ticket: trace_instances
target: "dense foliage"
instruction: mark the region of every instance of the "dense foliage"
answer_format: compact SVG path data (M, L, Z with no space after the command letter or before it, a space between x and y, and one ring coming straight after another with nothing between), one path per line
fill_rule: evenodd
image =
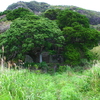
M12 11L10 10L6 10L2 12L0 12L0 16L5 15L10 12Z
M58 5L54 6L56 5L53 6L43 2L37 2L35 1L27 2L19 1L21 2L14 3L8 6L7 10L11 10L15 9L19 7L22 7L30 10L37 14L41 14L39 13L44 12L49 9L54 9L52 10L57 9L62 9L60 10L68 9L79 13L86 16L88 19L89 17L89 20L90 24L95 25L100 24L100 12L98 12L94 11L81 8L74 6L62 5ZM56 14L52 15L55 16L55 15Z
M8 58L11 58L9 59L16 57L16 56L20 58L24 56L23 55L27 54L31 55L40 54L43 50L47 50L50 49L51 46L61 46L58 44L61 44L64 39L63 38L61 30L59 29L56 23L44 18L39 18L38 16L34 16L33 14L33 18L35 19L32 19L32 16L28 16L22 19L19 19L21 18L15 20L12 24L9 30L7 30L3 35L2 33L0 38L1 44L5 46L5 53L7 57L8 54Z
M76 12L69 10L65 10L61 11L57 18L59 20L57 21L60 28L62 29L67 26L72 27L72 25L75 21L76 22L80 24L84 27L87 28L89 27L89 22L87 18L85 18L87 17Z
M99 36L100 38L100 33L99 33L95 30L89 28L85 28L80 25L75 24L75 26L71 27L65 27L63 30L63 31L65 38L66 42L65 40L64 51L64 55L66 59L66 62L72 65L78 64L82 61L81 60L86 58L86 59L90 60L95 59L95 56L91 54L93 53L90 52L90 48L91 49L97 45L98 45L98 44L97 40L100 40L99 39L99 38L97 39L97 36Z
M12 12L7 13L6 18L7 16L7 20L13 20L20 17L21 18L24 16L32 14L30 15L34 14L27 9L23 8L19 8L17 9L10 11Z
M58 15L57 20L59 26L63 32L63 34L65 38L65 42L63 48L64 50L63 55L64 53L65 62L71 65L76 65L81 63L81 59L86 59L90 60L94 58L95 60L95 58L89 50L93 48L94 46L98 45L99 37L100 37L100 33L97 31L89 28L89 24L88 19L84 16L79 14L79 13L68 10L64 10Z
M91 49L97 45L98 45L100 34L98 31L89 28L89 21L85 16L78 13L74 11L66 9L67 10L53 9L47 10L44 14L44 16L42 16L35 15L35 14L24 8L19 8L17 9L16 9L7 13L7 19L13 21L9 30L8 30L4 33L0 35L0 46L4 45L5 49L5 54L7 57L7 59L20 58L24 58L24 57L26 54L31 56L34 60L35 62L35 58L39 56L42 52L49 52L49 54L52 54L57 58L55 59L59 59L58 55L60 55L61 59L63 59L64 62L70 65L76 65L81 64L81 60L84 59L91 60L96 59L90 51L90 49ZM42 18L45 16L46 18Z
M44 17L46 17L50 19L51 20L56 20L58 15L61 11L61 9L49 9L44 12Z

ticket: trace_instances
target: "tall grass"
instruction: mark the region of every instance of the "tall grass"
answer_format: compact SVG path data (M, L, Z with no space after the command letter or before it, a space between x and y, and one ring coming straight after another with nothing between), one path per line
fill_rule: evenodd
M100 100L100 64L98 63L97 65L93 65L93 67L82 72L77 72L75 71L71 68L67 68L67 71L63 73L56 73L52 75L48 74L39 73L31 72L27 70L5 70L1 72L0 73L0 100Z

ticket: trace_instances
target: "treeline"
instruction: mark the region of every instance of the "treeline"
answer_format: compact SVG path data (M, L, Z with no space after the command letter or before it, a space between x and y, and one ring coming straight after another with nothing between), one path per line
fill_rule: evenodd
M97 31L89 28L89 20L85 16L71 10L65 9L67 10L62 10L57 9L46 10L45 13L42 14L42 16L36 15L32 12L29 10L22 8L18 8L7 13L6 17L8 18L6 19L12 21L12 23L9 29L5 32L1 34L0 35L0 45L2 48L2 44L5 48L4 56L5 55L7 59L7 60L16 59L24 59L25 57L25 55L30 55L34 60L35 61L38 56L41 55L42 52L48 52L50 56L51 55L54 55L60 64L61 62L60 58L63 58L63 63L65 63L69 65L82 65L82 61L85 59L89 61L95 59L96 56L92 54L93 53L89 50L91 49L97 45L98 45L99 40L100 36L100 32ZM2 55L2 49L0 52ZM59 10L59 14L58 11L58 10Z

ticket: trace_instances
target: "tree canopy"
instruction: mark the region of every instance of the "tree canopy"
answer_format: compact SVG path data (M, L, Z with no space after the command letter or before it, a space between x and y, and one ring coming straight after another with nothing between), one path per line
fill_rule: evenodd
M19 9L15 9L11 11L8 13L7 14L6 18L7 16L7 20L13 20L17 18L21 18L27 15L33 15L33 12L31 12L27 9L23 8L17 8Z
M88 18L85 18L87 17L76 12L66 9L67 10L63 10L59 13L61 14L58 14L57 21L60 28L62 29L67 26L70 27L72 27L72 25L75 21L76 22L82 25L83 27L88 28L89 28L89 22Z
M73 27L65 27L63 30L63 32L65 39L64 52L63 53L66 60L65 61L65 62L71 64L69 65L73 65L80 64L82 59L92 60L95 59L95 55L94 57L93 55L90 51L90 49L91 49L96 46L98 45L99 37L100 37L100 33L97 31L93 29L87 28L82 27L80 24L76 23L74 23Z
M91 54L90 49L91 49L97 45L98 45L98 43L100 36L100 32L97 31L89 28L89 23L88 19L84 16L76 12L69 10L64 10L62 11L61 11L57 18L57 22L63 33L63 35L65 38L65 42L63 46L63 53L65 60L66 63L72 65L76 65L81 63L81 59L86 59L90 60L93 59L93 55Z
M5 49L5 54L8 60L9 59L18 58L22 58L27 54L31 56L37 56L43 52L46 51L51 53L55 53L56 55L60 55L65 63L71 65L76 65L81 64L81 60L84 59L90 60L94 58L94 56L90 51L93 47L97 46L99 41L100 36L100 32L97 31L89 28L89 20L84 16L74 11L68 10L69 9L63 10L62 10L52 9L45 12L45 18L42 16L40 16L36 15L28 10L23 8L18 8L20 9L16 9L10 12L8 12L7 16L9 20L13 20L11 25L9 29L5 32L1 34L0 35L0 46L4 45Z
M51 46L62 46L60 45L64 39L63 35L62 37L62 33L61 31L58 27L56 23L51 21L51 20L44 18L38 18L37 20L35 19L30 20L30 17L29 20L24 20L20 18L19 18L15 20L12 24L9 30L8 29L5 33L1 34L0 39L0 44L5 46L5 54L9 60L10 59L11 59L15 57L19 57L19 58L23 57L23 55L27 54L31 55L29 54L35 54L40 53L44 50L46 50L50 49Z

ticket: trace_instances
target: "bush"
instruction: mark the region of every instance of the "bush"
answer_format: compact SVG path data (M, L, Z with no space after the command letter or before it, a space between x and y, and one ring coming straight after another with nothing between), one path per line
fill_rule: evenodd
M43 70L47 72L48 68L48 64L46 62L42 62L37 64L39 68L39 69Z
M57 72L67 72L65 71L69 72L67 71L72 71L71 67L67 65L61 65L63 66L59 66Z

